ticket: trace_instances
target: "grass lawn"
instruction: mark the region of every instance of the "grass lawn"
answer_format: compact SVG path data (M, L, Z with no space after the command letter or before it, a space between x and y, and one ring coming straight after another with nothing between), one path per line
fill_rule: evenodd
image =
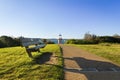
M120 65L120 44L106 44L108 45L104 44L100 44L96 45L74 45L80 48L88 51L89 52L97 55L108 59Z
M63 67L62 55L60 49L61 48L57 45L53 44L54 45L47 45L45 48L41 49L41 53L35 52L32 53L34 58L33 59L29 58L24 48L22 47L16 47L4 48L0 48L0 80L18 80L16 79L23 80L63 80L63 71L62 67ZM48 64L45 62L49 61L51 55L52 55L56 56L55 61L56 59L56 63L54 64L49 64L48 62ZM44 61L42 61L40 60L44 59Z

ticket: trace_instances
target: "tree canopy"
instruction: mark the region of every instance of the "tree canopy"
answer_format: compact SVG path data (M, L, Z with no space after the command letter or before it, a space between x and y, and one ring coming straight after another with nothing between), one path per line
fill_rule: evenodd
M20 45L20 41L19 38L14 38L7 36L1 36L0 39L0 47L8 47L19 46Z

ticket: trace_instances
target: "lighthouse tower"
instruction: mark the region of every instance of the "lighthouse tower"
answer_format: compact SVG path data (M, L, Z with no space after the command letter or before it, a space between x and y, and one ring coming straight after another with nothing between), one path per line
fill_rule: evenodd
M58 44L62 44L62 35L60 34L59 33Z

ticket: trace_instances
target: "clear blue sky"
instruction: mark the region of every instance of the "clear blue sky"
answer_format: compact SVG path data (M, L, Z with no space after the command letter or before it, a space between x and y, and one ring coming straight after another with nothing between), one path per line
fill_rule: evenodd
M105 35L110 35L119 34L120 36L120 0L0 0L0 36L3 35L13 36L17 37L20 36L31 37L50 38L58 38L58 34L62 34L63 38L83 38L83 37L86 32L90 32L91 34L95 34L100 36Z

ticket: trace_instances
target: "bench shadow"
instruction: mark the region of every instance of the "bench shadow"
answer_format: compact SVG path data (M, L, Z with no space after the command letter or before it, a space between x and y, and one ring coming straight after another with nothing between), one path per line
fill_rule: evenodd
M45 53L41 53L43 54L41 55L36 56L33 60L38 64L44 64L48 61L50 61L50 59L53 53L51 52L43 52Z
M73 57L73 60L76 61L77 64L82 68L104 68L105 69L110 68L114 68L112 67L116 68L120 67L120 66L114 64L109 62L101 61L92 60L83 58L84 57Z
M81 57L74 57L72 58L65 58L63 59L71 60L75 61L78 65L80 68L69 68L65 67L64 70L68 72L79 73L80 74L84 74L87 79L88 80L119 80L120 78L119 74L120 76L120 66L109 62L101 61L92 60ZM106 74L107 72L108 76L103 75Z

